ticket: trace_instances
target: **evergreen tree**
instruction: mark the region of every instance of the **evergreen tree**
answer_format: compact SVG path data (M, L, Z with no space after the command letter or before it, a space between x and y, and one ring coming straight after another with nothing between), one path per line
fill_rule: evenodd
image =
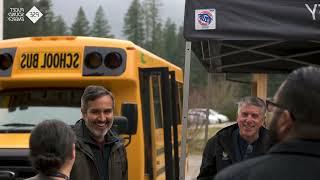
M74 22L71 27L71 33L72 35L81 36L88 36L90 35L90 31L89 22L87 19L85 14L81 6L78 11L77 15Z
M54 34L57 35L67 35L68 33L68 28L65 22L61 16L59 16L55 18L54 25Z
M157 29L157 25L159 27L161 20L159 14L159 7L161 6L161 2L160 4L159 0L156 3L156 0L144 0L143 5L144 9L145 9L144 13L145 29L145 37L146 43L145 48L153 52L154 52L155 49L157 49L156 44L157 38L156 34L162 34L158 31L162 29Z
M51 0L41 0L36 4L37 9L39 9L43 15L35 24L35 25L37 28L37 35L42 36L53 35L54 33L54 14L51 9L52 5Z
M177 42L176 25L169 17L166 21L165 26L163 30L163 38L164 52L164 56L167 60L168 59L175 64L176 64L177 58L177 49L178 51Z
M184 68L185 56L185 40L183 34L183 26L180 26L177 34L177 42L176 40L177 54L176 65L181 66L179 67Z
M91 35L97 37L103 37L110 38L114 37L110 32L111 27L110 27L106 18L105 19L105 14L103 8L100 6L99 6L96 12L93 24L91 31Z
M133 0L124 18L124 22L123 33L127 38L129 40L137 44L138 45L143 46L144 44L144 32L143 17L143 13L141 5L139 1L140 0Z
M153 32L152 44L151 48L152 46L151 52L153 52L155 54L161 56L159 57L164 57L164 51L163 38L162 23L160 22L156 24L155 29Z

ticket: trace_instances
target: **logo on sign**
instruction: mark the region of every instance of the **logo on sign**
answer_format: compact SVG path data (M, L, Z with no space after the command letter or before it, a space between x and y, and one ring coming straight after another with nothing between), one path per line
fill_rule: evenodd
M204 11L199 14L198 15L198 20L200 24L206 26L210 25L211 21L212 23L213 18L212 14L208 11Z
M36 23L43 15L34 5L26 14L27 17L34 23Z
M10 8L8 12L7 17L6 17L8 21L13 22L23 22L24 20L24 8Z
M216 29L216 13L215 9L198 9L200 10L195 10L195 29L197 30L201 30Z

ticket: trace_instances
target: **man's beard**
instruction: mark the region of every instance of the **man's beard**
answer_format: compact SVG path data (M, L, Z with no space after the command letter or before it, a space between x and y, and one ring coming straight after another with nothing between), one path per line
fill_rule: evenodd
M85 120L86 126L89 130L90 131L93 138L96 139L104 138L107 133L110 129L113 123L113 121L109 121L105 123L107 123L107 125L106 129L102 130L98 129L95 128L94 123L96 122L90 122L87 120Z
M273 115L270 126L269 125L269 129L270 141L272 146L280 142L281 142L281 138L280 138L278 129L277 125L279 114L280 116L279 112L274 112L277 113Z

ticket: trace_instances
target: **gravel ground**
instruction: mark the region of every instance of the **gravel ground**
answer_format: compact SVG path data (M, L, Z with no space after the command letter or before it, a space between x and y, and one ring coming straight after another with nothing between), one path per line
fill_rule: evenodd
M201 155L189 155L188 158L188 165L187 172L185 180L196 180L197 175L199 174L199 170L201 163L201 159L202 159Z

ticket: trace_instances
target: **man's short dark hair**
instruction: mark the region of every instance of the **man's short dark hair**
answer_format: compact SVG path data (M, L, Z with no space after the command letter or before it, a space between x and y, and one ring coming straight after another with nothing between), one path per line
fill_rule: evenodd
M76 141L76 137L73 131L70 126L61 121L57 120L46 120L38 124L33 130L32 130L29 143L30 151L30 159L32 164L35 169L47 175L51 173L57 172L65 162L68 159L72 158L73 149L73 145Z
M238 105L238 113L239 113L242 106L245 105L251 105L261 108L261 114L265 115L266 111L266 106L265 101L258 97L252 96L248 96L241 98L239 102L237 103Z
M310 67L306 67L298 69L291 73L284 82L281 86L278 95L278 103L281 104L290 111L293 115L295 120L299 123L315 125L320 125L320 109L319 111L320 103L320 69L316 67Z
M113 108L114 108L115 102L114 103L114 98L111 92L106 89L106 88L102 86L91 85L86 87L83 94L81 98L81 108L82 108L84 112L86 112L88 107L88 102L90 101L94 101L94 100L103 96L110 96L112 100L113 104Z

